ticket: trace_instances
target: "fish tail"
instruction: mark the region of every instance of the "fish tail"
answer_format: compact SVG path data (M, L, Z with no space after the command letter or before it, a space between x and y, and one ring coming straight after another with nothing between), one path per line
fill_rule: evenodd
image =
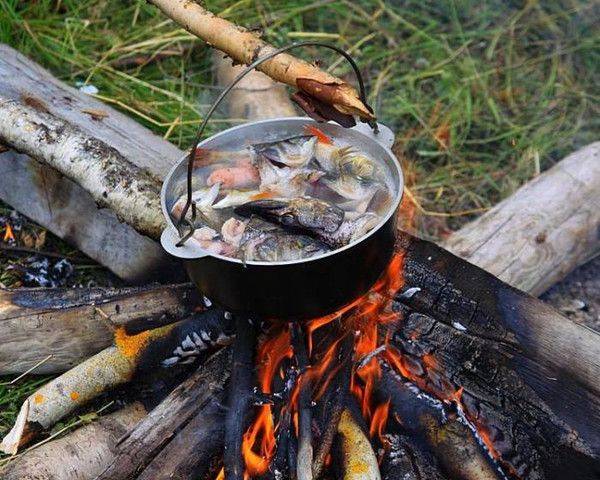
M318 128L312 125L306 125L305 130L310 134L316 137L318 141L318 142L330 145L334 144L333 143L332 139L321 130Z

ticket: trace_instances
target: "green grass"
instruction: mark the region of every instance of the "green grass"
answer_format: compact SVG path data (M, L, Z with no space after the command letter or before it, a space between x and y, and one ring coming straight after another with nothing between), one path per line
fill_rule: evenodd
M371 101L382 121L394 129L397 135L395 151L406 167L410 190L419 203L419 229L424 237L439 238L495 203L572 150L598 138L598 68L600 61L598 7L588 1L507 2L498 0L425 2L421 0L389 1L320 0L310 3L298 0L246 1L206 0L205 5L214 12L246 26L261 30L265 39L279 46L303 39L320 39L341 45L353 54L366 76ZM70 85L85 81L98 87L100 99L126 113L182 148L188 147L204 111L215 95L207 46L184 31L144 1L90 0L0 0L0 40L34 59ZM39 380L28 378L12 386L0 386L0 435L6 431L20 402ZM351 79L348 67L327 51L307 50L303 55ZM213 133L237 121L221 117L209 125ZM59 251L70 252L60 241L55 246ZM0 267L5 282L13 282ZM132 64L134 58L143 59L142 65Z

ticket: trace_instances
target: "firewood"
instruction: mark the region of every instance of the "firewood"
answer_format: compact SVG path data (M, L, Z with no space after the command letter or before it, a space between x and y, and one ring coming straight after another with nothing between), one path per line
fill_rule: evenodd
M3 344L0 354L0 375L22 373L47 356L52 356L33 372L37 374L59 373L69 369L112 344L115 328L121 326L130 334L153 328L179 320L191 312L193 308L202 303L195 288L189 284L153 286L141 288L72 288L0 290L0 334Z
M78 429L66 436L49 442L10 462L2 471L2 479L7 480L88 480L99 474L106 466L113 456L114 446L119 439L139 422L145 416L146 411L142 405L136 402L116 412L102 417Z
M180 385L170 394L126 435L118 443L116 447L116 455L102 473L96 476L94 480L122 480L135 478L136 474L148 466L156 455L172 440L176 432L186 427L199 412L210 404L214 398L222 394L228 375L228 369L231 356L229 349L224 349L214 355L191 376Z
M509 284L537 297L572 270L600 252L600 237L597 230L600 225L600 142L595 142L573 153L539 176L526 184L512 195L472 222L450 236L442 245L450 251L495 275Z
M225 420L225 441L224 462L225 474L228 480L243 480L245 468L242 452L242 442L246 417L252 403L252 392L254 384L254 354L257 343L257 336L253 326L248 319L242 316L236 316L236 337L233 348L233 360L230 387L228 392L227 413Z
M227 100L229 118L246 118L254 120L282 117L296 116L296 111L288 96L284 86L276 83L263 73L254 71L245 76L230 93ZM215 71L218 85L228 86L243 69L240 65L232 66L232 60L216 50L213 56L213 64Z
M297 464L296 471L298 480L312 480L313 476L312 471L313 458L312 435L312 402L311 397L312 383L307 375L301 375L298 380L299 384L298 403L298 443ZM295 357L298 363L298 367L301 373L305 373L309 365L309 361L306 346L306 340L301 325L294 323L291 327L291 338Z
M465 327L470 335L478 335L504 342L510 347L526 352L547 369L555 370L561 377L577 379L585 391L590 392L595 398L600 396L600 334L588 328L574 323L546 304L507 285L492 275L473 265L458 258L432 243L417 239L406 234L401 234L399 244L405 253L403 272L406 288L419 289L401 301L418 311L427 314L460 330ZM567 389L564 394L571 395L572 391ZM556 341L561 338L569 341Z
M0 177L0 198L14 208L59 237L64 239L129 282L144 283L152 279L164 281L167 274L177 263L165 253L159 244L138 233L126 223L121 223L110 209L98 209L94 200L82 187L45 164L11 150L0 155L0 171L11 173ZM161 178L169 171L173 164L183 156L184 152L122 113L108 106L97 99L55 78L52 74L9 46L0 44L0 92L11 99L41 105L47 111L116 149L130 162ZM109 115L101 120L95 120L83 110L103 110Z
M44 385L26 399L21 408L14 426L1 442L0 449L4 453L15 454L20 446L29 442L42 431L51 428L55 423L102 393L131 380L143 352L143 345L149 342L152 337L159 338L167 333L171 326L167 326L155 330L147 335L143 334L132 340L127 339L117 346L109 347Z
M137 478L139 480L153 480L214 478L210 474L215 474L224 446L224 411L222 395L217 394L207 402L189 422L156 456ZM223 376L227 379L228 373L224 371Z
M424 397L416 391L411 389L386 369L378 384L383 397L391 400L391 410L394 418L390 419L390 423L398 421L401 430L416 438L415 442L427 445L430 450L450 477L457 480L498 480L499 476L495 467L491 463L489 458L477 442L469 428L455 417L448 418L442 405Z
M83 131L78 127L34 105L6 97L3 93L0 97L0 141L16 150L48 164L84 188L99 206L110 208L122 222L126 222L142 234L157 240L166 225L160 206L160 180L144 170L132 164L118 151L106 143Z
M22 406L14 427L5 437L0 447L5 453L15 453L20 446L30 441L42 431L50 428L59 420L99 395L117 386L128 382L137 374L143 374L161 367L170 367L174 365L191 363L204 353L231 343L233 331L230 318L221 309L215 309L195 314L175 324L171 324L134 335L127 335L123 326L115 332L115 346L109 347L46 384L27 398Z
M343 480L380 480L381 476L379 470L378 462L369 440L361 428L356 422L352 414L349 409L345 409L342 413L337 429L338 437L339 449L341 457L341 471Z
M164 13L190 32L231 57L234 61L248 65L257 59L275 51L274 47L266 43L253 33L224 19L218 17L203 8L199 4L183 0L149 0ZM258 69L273 79L300 89L309 94L331 105L339 111L345 114L357 115L368 120L373 119L373 115L360 99L355 89L344 81L327 73L316 66L288 54L283 53L260 65Z
M440 468L436 458L426 449L421 446L413 437L394 433L385 436L389 446L381 465L381 472L383 480L420 480L424 479L431 480L446 480L448 477L444 475Z
M543 303L512 288L480 269L427 242L403 235L401 244L405 251L403 274L405 284L398 300L408 308L392 342L400 348L401 370L422 389L444 400L453 399L459 389L462 393L459 403L467 418L477 427L489 448L506 471L526 474L531 478L564 478L568 471L586 478L600 471L598 460L600 444L598 381L598 334L571 322Z

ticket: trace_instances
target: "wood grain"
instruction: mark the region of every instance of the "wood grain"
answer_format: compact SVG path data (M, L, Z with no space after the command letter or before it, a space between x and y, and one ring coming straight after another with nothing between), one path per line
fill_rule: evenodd
M550 169L531 181L483 215L452 235L443 246L457 255L497 276L502 280L537 297L568 273L600 252L600 142L595 142L571 154Z

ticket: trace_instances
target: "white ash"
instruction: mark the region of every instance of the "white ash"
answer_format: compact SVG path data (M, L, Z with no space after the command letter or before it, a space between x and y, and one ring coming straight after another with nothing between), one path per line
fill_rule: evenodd
M466 331L467 329L466 327L459 322L455 321L453 323L452 321L452 326L456 329L460 331Z
M421 287L411 287L401 293L398 297L398 299L402 300L406 300L411 298L417 293L421 291Z

